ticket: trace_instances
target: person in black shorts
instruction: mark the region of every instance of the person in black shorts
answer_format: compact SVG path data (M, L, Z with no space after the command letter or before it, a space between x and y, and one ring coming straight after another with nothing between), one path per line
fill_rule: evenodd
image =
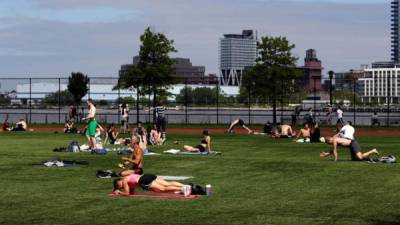
M376 150L378 149L373 149L365 153L363 153L360 145L356 140L352 140L338 137L325 137L325 142L332 145L332 150L329 152L321 152L320 155L321 158L324 158L330 155L334 155L334 161L337 161L338 157L337 150L337 146L348 147L349 147L351 158L351 160L355 161L359 161L368 160L370 155L373 154L378 154L380 153Z
M247 127L242 119L238 119L234 121L230 124L230 125L228 129L227 128L226 133L232 133L233 130L235 126L239 125L240 126L248 131L248 134L251 134L255 132L253 131Z
M207 151L210 155L211 151L211 138L209 134L208 130L203 130L203 137L200 144L194 147L193 146L185 145L184 144L184 149L185 151L194 152L202 152L202 153Z
M153 174L145 174L141 175L135 174L130 174L129 176L125 176L121 178L114 180L113 185L113 194L117 195L121 195L128 196L134 193L134 189L139 186L145 190L156 192L181 192L185 194L185 196L190 194L191 189L189 185L185 185L181 183L174 181L167 181Z

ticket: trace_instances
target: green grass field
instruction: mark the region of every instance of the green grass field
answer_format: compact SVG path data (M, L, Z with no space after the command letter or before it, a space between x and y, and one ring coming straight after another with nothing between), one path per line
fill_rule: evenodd
M75 224L79 225L104 224L203 224L340 224L400 224L400 175L400 165L372 164L361 162L350 162L347 149L340 149L340 161L335 163L328 159L319 159L319 152L330 147L324 144L303 144L291 142L287 140L272 140L268 137L241 135L213 135L213 150L224 152L221 157L164 155L158 156L145 156L145 173L168 175L185 175L194 176L193 183L204 185L210 183L214 187L212 196L193 200L153 199L144 199L108 196L111 190L111 179L96 179L95 172L99 169L116 169L120 156L113 152L103 156L84 153L53 153L51 148L65 146L73 139L83 142L82 136L47 133L1 133L0 158L0 197L0 224L10 225L17 224ZM359 140L364 150L375 146L384 154L399 155L398 136L359 136ZM88 161L90 165L68 168L48 168L33 164L53 157ZM196 144L200 139L199 135L185 134L169 135L169 144L152 150L159 151L178 147L170 143L175 139L184 144Z

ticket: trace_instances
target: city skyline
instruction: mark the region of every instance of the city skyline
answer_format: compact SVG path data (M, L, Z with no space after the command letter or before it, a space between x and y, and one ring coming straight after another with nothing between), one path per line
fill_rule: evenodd
M342 71L359 68L361 64L367 64L373 61L390 60L390 1L372 0L368 1L344 0L319 1L311 0L292 0L288 1L268 0L231 1L225 0L214 2L209 0L201 1L155 1L147 2L122 0L115 3L103 0L66 1L35 0L29 1L23 0L7 1L0 6L0 59L2 63L2 70L0 77L19 76L67 76L73 71L78 71L95 76L117 76L120 65L130 63L132 56L138 53L140 43L138 38L147 26L155 27L156 31L165 33L168 38L175 40L175 46L179 52L171 57L188 57L195 65L205 65L208 73L218 73L218 43L223 34L236 33L244 29L253 29L258 31L258 35L286 36L290 42L296 44L295 55L299 57L298 65L302 65L305 51L310 48L316 49L325 69L324 74L329 70Z

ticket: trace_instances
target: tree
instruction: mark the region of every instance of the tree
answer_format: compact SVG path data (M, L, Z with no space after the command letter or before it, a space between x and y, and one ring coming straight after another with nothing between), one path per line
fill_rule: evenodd
M173 40L169 40L164 34L154 32L148 27L140 37L141 44L139 54L139 60L137 65L135 65L126 72L120 75L117 87L126 89L131 88L135 88L138 92L137 100L139 100L140 93L153 95L153 107L156 107L157 96L172 84L175 82L172 76L174 70L172 66L174 62L169 56L170 53L178 51L173 46Z
M216 92L217 94L217 88L200 87L198 88L186 87L182 89L181 89L180 93L176 96L176 102L180 104L185 104L185 101L187 101L187 104L202 105L213 105L217 103L217 101L222 102L226 99L227 99L225 95L224 94L220 92L217 100L217 98Z
M60 105L70 105L75 103L73 95L67 90L64 91L51 93L45 96L46 97L42 100L45 104L56 105L58 104L59 98L60 97ZM59 95L60 92L60 96Z
M256 65L246 70L242 80L241 93L247 93L254 99L261 99L265 100L269 98L272 102L273 112L273 121L276 125L276 113L277 101L288 97L294 92L295 88L294 79L297 77L298 71L296 67L297 58L291 52L295 46L294 44L290 44L288 40L284 37L274 37L266 36L261 38L257 44L258 52L258 56Z
M88 87L89 81L89 80L88 76L80 72L74 73L74 71L68 79L68 91L72 94L75 104L78 105L81 103L81 99L86 95L89 89Z

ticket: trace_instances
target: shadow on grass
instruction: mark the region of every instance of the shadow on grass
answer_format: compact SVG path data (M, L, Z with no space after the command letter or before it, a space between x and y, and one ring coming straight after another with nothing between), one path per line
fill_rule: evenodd
M379 218L373 218L368 221L370 224L377 225L400 225L400 215L389 215L384 218L385 219Z

